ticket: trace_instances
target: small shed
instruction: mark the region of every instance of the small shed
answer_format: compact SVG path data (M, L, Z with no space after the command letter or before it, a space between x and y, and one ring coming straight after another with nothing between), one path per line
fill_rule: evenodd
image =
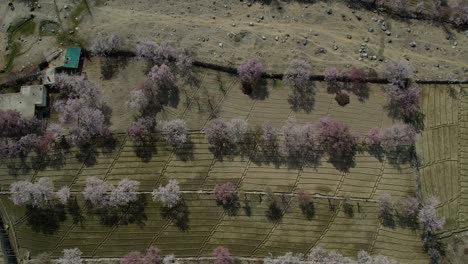
M81 53L81 49L79 48L67 48L66 50L65 57L65 61L63 66L64 68L73 69L78 69L79 67Z

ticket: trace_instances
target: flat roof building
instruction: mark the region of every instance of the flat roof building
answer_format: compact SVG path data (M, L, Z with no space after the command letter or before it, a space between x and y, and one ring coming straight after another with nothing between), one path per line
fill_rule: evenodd
M23 117L33 117L35 114L36 107L45 107L47 104L47 89L42 85L32 85L28 86L22 86L20 93L0 94L0 109L5 110L15 110L19 112Z

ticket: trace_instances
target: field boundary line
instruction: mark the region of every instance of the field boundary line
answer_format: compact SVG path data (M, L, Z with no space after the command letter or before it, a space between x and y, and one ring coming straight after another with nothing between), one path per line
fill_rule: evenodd
M273 223L273 225L269 232L265 235L264 239L259 243L253 251L252 250L251 256L255 255L258 250L266 244L268 240L269 240L276 229L282 222L281 219ZM283 216L281 217L284 217L284 215L289 208L291 204L292 201L292 197L290 197L288 202L287 204L282 211L283 212Z
M108 232L104 238L96 247L92 252L92 256L94 256L99 248L104 244L113 233L118 227L118 224L116 224L116 226L115 224L109 232Z
M312 250L312 249L318 245L318 244L323 238L327 233L334 221L338 214L340 210L338 209L340 208L342 203L340 202L336 207L335 211L333 213L328 221L327 225L326 226L322 231L320 235L317 239L307 250L306 254Z
M372 191L369 197L371 199L375 196L378 186L379 185L382 178L383 178L384 170L385 172L386 159L384 159L381 166L381 170L379 175L376 181Z
M458 132L457 130L458 147L457 151L458 157L458 182L457 186L459 187L459 196L457 206L457 228L460 229L460 222L461 214L460 210L461 206L461 198L462 194L460 185L462 181L462 167L461 160L462 154L461 133L462 135L461 130L465 128L461 121L462 117L462 101L464 97L460 92L460 98L458 101Z
M120 147L117 154L114 158L107 171L105 177L104 175L104 180L107 180L108 177L111 172L112 171L117 160L119 159L125 144L127 140L127 134L123 139Z
M206 76L206 73L204 73L201 82L200 80L200 84L195 91L193 91L190 98L191 100L187 105L184 110L182 114L181 114L179 118L183 119L186 113L191 106L193 102L194 98L193 100L194 95L198 93L199 92L201 88L201 84L204 80Z
M204 129L207 124L215 115L214 116L215 111L219 109L222 103L230 92L231 92L232 88L237 81L233 80L230 85L226 91L217 103L215 107L213 109L208 117L208 118L204 123L201 130L200 128L200 132L201 131Z
M64 235L60 238L53 250L56 251L65 239L66 236L67 238L69 234L75 225L73 222L66 231Z
M223 208L223 211L217 221L217 222L212 229L209 235L208 235L200 248L199 252L198 253L198 257L201 256L202 252L206 246L209 241L212 237L218 228L219 226L222 222L226 214Z
M166 220L166 222L162 228L156 233L150 241L148 245L148 248L157 240L162 232L171 224L171 220Z
M281 221L277 221L269 232L266 236L255 249L252 253L253 256L259 249L265 245L268 240L269 240L276 229L281 223ZM296 180L292 188L292 192L293 194L296 190L298 183L299 182L302 175L304 165L302 165L298 172L298 174L296 178ZM284 207L283 215L284 217L284 215L291 205L293 196L290 196L289 200L285 208Z
M339 182L334 194L334 196L338 196L338 194L341 188L344 181L345 177L348 173L346 172L342 172L342 176L341 177L340 182Z
M379 224L376 231L375 236L373 240L370 248L368 252L372 255L372 251L374 250L375 244L378 238L380 232L382 228L382 224L379 220Z
M161 180L164 176L168 167L168 166L172 160L172 159L174 155L175 151L173 148L165 163L162 169L159 177L157 178L155 183L154 184L153 188L157 188L159 186L157 185L161 183Z
M202 189L203 187L206 183L208 179L211 172L211 171L216 163L216 158L213 158L211 163L209 167L206 175L199 187L199 189Z

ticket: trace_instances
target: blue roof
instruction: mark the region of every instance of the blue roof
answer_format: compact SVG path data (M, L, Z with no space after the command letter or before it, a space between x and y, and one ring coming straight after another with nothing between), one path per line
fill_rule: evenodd
M72 68L77 69L79 65L81 50L80 48L67 48L66 50L64 67L67 68Z

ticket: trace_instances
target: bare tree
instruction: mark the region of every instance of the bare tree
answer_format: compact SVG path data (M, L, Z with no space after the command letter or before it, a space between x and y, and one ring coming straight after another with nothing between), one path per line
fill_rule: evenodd
M429 197L423 204L423 205L419 212L418 216L418 220L420 224L423 228L424 232L428 232L434 234L442 230L445 223L445 219L437 216L436 209L439 203L435 197Z
M182 199L180 189L177 181L175 180L170 180L166 186L161 186L157 189L154 189L152 195L154 203L158 201L162 203L162 205L168 208L172 208L176 206Z
M160 89L162 89L166 91L170 91L176 87L176 78L171 69L165 64L159 65L161 66L156 65L152 68L148 74L148 78L156 83Z
M269 146L273 146L272 147L276 146L278 137L277 133L277 129L273 127L271 123L269 122L265 122L262 126L262 138L263 142Z
M409 64L403 61L390 61L384 64L383 76L391 83L401 88L405 88L407 84L408 78L409 80L412 74L412 69Z
M175 147L179 147L186 143L188 139L188 135L187 126L185 121L181 119L176 119L163 123L162 131L164 132L166 140L171 146Z

